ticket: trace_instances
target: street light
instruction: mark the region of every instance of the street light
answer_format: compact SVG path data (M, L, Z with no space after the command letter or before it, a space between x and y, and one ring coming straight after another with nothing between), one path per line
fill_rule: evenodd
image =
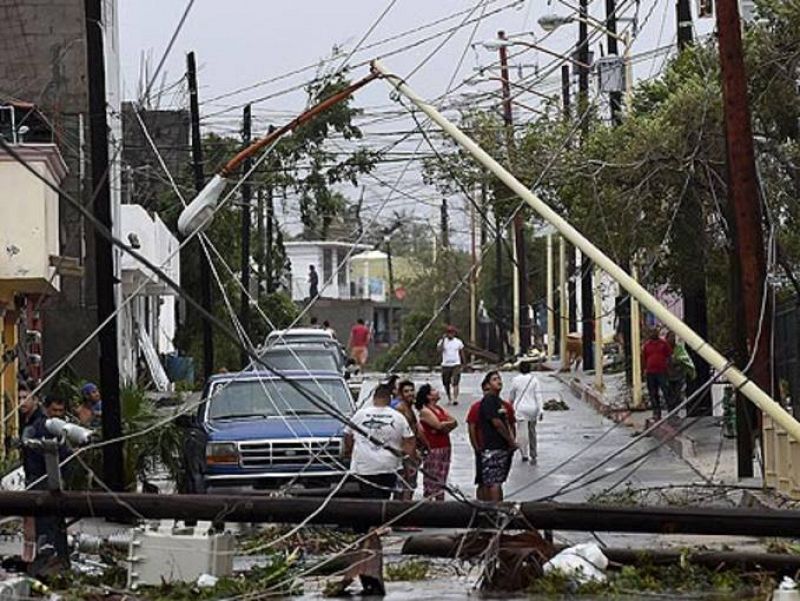
M244 161L279 139L284 135L316 117L320 113L349 97L357 90L378 77L376 73L372 73L305 111L287 124L271 132L241 151L223 166L221 170L211 179L189 205L183 209L178 220L178 230L184 236L189 236L208 227L213 219L214 214L230 178Z
M539 18L538 23L543 30L549 33L561 26L575 22L581 22L591 26L602 33L615 39L622 43L624 47L623 60L623 83L626 106L630 107L630 100L631 88L630 83L632 78L630 72L630 48L631 42L630 35L627 30L621 35L611 31L600 22L594 19L573 15L546 14ZM617 17L616 21L629 21L633 22L635 28L635 19L619 17Z

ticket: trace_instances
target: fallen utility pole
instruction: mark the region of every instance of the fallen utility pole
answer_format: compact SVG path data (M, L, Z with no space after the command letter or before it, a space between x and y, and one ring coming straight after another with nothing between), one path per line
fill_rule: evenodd
M387 70L380 61L376 60L371 63L374 71L381 74L390 86L406 97L472 156L493 173L512 191L522 198L541 216L550 223L572 244L579 248L582 252L615 280L658 319L685 341L687 345L713 366L722 377L736 387L759 408L764 411L794 439L800 442L800 424L780 405L776 402L757 384L732 365L722 354L674 315L641 285L562 217L518 180L471 139L407 86L400 77ZM770 336L763 336L762 340L766 342Z
M99 360L100 386L103 398L102 431L104 440L117 440L103 448L103 479L112 490L118 491L123 489L123 444L118 440L122 435L117 321L116 316L115 263L113 246L99 231L95 231L94 239L95 251L97 322L101 324L109 321L98 335L100 354ZM109 153L102 10L103 3L99 0L85 0L86 38L92 185L95 192L93 211L96 218L109 230L113 230L113 215L109 173Z
M731 551L713 551L701 550L688 552L684 549L644 549L603 547L602 552L611 562L627 565L665 565L690 563L696 565L717 569L721 566L749 571L761 570L794 572L800 569L800 556L784 553L766 553ZM496 531L472 531L465 535L413 535L406 539L400 554L467 560L479 557L486 549L496 535ZM520 547L514 540L517 535L506 535L508 542L508 548ZM506 543L501 537L499 544L503 548ZM555 550L560 551L567 547L557 546Z
M527 530L531 528L576 531L631 532L672 534L726 535L800 537L800 511L704 508L678 507L639 507L527 502L516 504L487 505L485 510L476 505L455 501L422 503L352 499L294 498L272 498L259 496L191 495L152 495L135 493L69 492L54 494L44 491L0 492L0 516L41 516L129 518L134 513L144 519L179 519L216 520L234 522L336 524L342 526L379 526L391 520L393 525L435 528L496 528L496 512L503 511L513 515L508 529Z
M762 227L762 217L755 166L753 139L738 7L737 0L718 0L716 4L727 157L728 198L733 218L731 222L735 255L732 259L734 278L737 323L744 326L736 328L738 359L742 366L749 362L748 357L752 354L751 378L765 391L771 388L771 361L770 352L772 325ZM752 477L753 471L754 437L760 423L760 417L752 406L747 406L740 397L736 405L738 477Z

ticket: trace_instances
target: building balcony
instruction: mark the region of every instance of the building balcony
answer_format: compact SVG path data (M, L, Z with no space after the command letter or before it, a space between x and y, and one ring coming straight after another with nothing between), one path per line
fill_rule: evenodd
M3 217L0 237L0 293L56 294L60 288L60 279L56 267L59 263L59 195L8 154L0 150L0 188L3 192L0 204ZM66 174L66 167L57 146L49 144L18 144L15 149L28 165L55 186L60 186Z

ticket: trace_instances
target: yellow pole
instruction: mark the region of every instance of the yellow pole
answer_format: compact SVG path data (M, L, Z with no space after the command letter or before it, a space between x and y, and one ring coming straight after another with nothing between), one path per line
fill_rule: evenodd
M641 348L640 311L638 301L631 295L630 301L631 305L631 351L632 357L630 358L632 366L632 406L635 408L640 408L642 404L642 381ZM632 277L634 281L638 281L638 271L634 263L632 266Z
M512 313L513 326L512 343L515 355L519 356L521 350L520 337L520 315L519 292L520 281L519 280L519 271L516 267L518 263L516 236L515 227L510 227L510 234L513 260L512 279L513 308Z
M603 375L603 337L602 320L603 314L602 291L601 280L603 271L595 264L594 271L594 340L595 388L600 391L604 390Z
M554 226L564 238L583 252L593 262L598 265L659 320L719 372L724 372L724 378L738 389L760 409L769 415L796 440L800 441L800 423L796 420L755 383L749 379L715 348L674 315L641 285L562 217L545 203L465 134L407 86L402 78L388 71L379 60L372 62L373 70L381 74L390 86L405 96L471 155L528 204L543 218ZM634 352L638 354L640 349L634 347Z
M553 272L553 247L552 234L547 234L546 239L546 258L547 262L546 277L546 307L547 329L547 361L551 360L555 351L555 326L554 313L555 309L554 305Z
M567 297L566 245L566 241L563 237L559 237L559 284L560 288L559 297L560 332L559 341L559 354L562 365L562 369L570 369L567 360L567 336L569 328Z

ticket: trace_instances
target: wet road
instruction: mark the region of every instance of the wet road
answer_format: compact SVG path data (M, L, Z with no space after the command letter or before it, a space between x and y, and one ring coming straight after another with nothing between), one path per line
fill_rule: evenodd
M512 470L505 488L509 500L535 500L552 495L565 485L576 489L560 496L555 500L577 502L582 501L622 479L636 464L624 469L617 468L658 445L649 438L638 443L597 470L592 470L597 463L631 441L634 432L624 426L617 426L575 396L553 374L541 373L540 378L544 399L561 398L570 406L568 411L547 411L538 426L539 460L537 466L522 462L520 453L516 454ZM481 372L462 375L461 390L458 406L444 406L461 424L451 435L453 458L449 482L474 498L474 464L465 421L469 405L480 397L480 382L484 376ZM628 481L637 487L693 482L698 480L697 474L686 463L667 448L663 447L652 452L641 466L616 489L623 488ZM414 374L412 378L418 386L427 382L441 389L439 374ZM592 478L603 473L606 477L598 482L578 488L570 482L589 472ZM503 373L504 386L509 387L513 373ZM366 382L362 396L375 385L376 379ZM566 459L577 454L591 444L589 449L559 468ZM416 495L421 495L421 487Z
M516 455L506 490L509 500L534 500L551 495L580 476L590 472L594 476L603 473L607 478L558 496L556 500L578 502L620 480L633 466L617 471L619 466L656 447L656 441L644 439L598 470L592 469L597 463L630 441L633 435L630 429L615 424L572 395L568 388L551 374L540 374L545 399L560 398L568 403L569 411L545 411L544 420L539 423L539 460L536 466L521 462L520 454ZM388 582L386 601L404 601L438 599L457 601L485 597L474 589L478 574L477 569L451 563L445 564L444 573L420 582ZM445 407L458 419L460 426L452 433L453 459L449 482L474 498L473 457L464 420L470 404L479 398L482 373L463 374L459 405ZM694 482L698 477L686 463L665 447L654 451L625 482L630 481L633 486L653 486ZM657 544L657 536L602 534L603 540L615 546L651 547ZM398 553L402 539L393 535L384 540L387 562L402 561ZM556 533L556 541L571 543L592 540L591 533ZM439 374L413 374L411 379L418 385L428 382L441 389ZM320 583L309 582L304 599L318 599L322 596L315 590ZM377 378L370 378L365 384L362 397L377 384ZM527 595L504 596L487 598L518 599L533 599ZM591 448L560 467L555 468L591 444ZM514 374L503 373L504 384L508 386ZM422 483L414 498L420 498ZM632 595L625 598L637 601L637 597Z

